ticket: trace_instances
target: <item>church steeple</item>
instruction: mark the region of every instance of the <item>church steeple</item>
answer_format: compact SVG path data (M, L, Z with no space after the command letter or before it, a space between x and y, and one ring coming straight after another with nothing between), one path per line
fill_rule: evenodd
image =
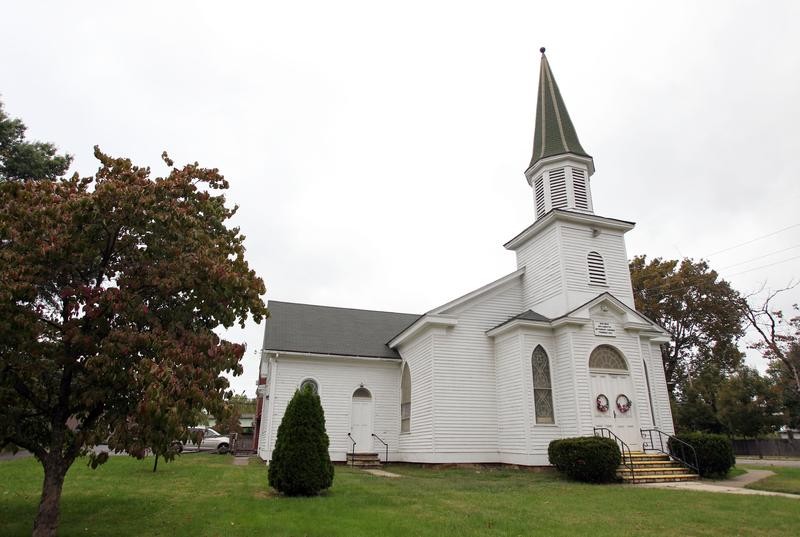
M532 156L530 164L525 174L529 184L533 187L537 218L553 209L565 209L583 212L592 212L591 195L589 189L589 178L594 172L593 160L582 147L573 124L570 118L546 56L544 47L542 47L536 118Z

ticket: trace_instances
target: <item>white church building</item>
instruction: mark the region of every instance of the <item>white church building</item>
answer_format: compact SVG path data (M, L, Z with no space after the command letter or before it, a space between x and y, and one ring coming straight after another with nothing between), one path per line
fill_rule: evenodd
M669 333L635 310L624 236L635 224L595 214L590 185L595 163L581 146L542 48L533 154L525 176L531 188L534 222L503 245L516 254L516 270L482 287L420 315L269 301L258 387L257 454L268 462L285 409L296 390L309 384L319 395L324 411L332 461L344 461L349 453L378 453L382 459L423 463L502 463L537 466L548 465L547 448L552 439L592 435L596 427L608 428L635 450L641 449L641 429L658 428L668 434L675 434L659 346L669 340Z

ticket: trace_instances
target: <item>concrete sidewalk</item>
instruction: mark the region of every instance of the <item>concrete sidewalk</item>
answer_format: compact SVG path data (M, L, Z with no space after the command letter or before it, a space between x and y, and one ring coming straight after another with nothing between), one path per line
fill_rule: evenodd
M696 491L746 495L777 496L791 498L800 500L800 495L742 488L738 487L724 486L701 482L675 482L673 483L651 483L635 485L633 486L643 487L672 489L691 490Z
M727 480L711 481L696 481L661 483L651 483L635 485L641 487L691 490L695 491L723 493L746 495L777 496L796 499L800 499L800 495L743 488L749 484L755 482L775 474L775 473L768 470L751 470L747 469L745 474Z
M800 460L796 459L766 459L752 458L736 457L736 465L768 466L795 467L800 469Z

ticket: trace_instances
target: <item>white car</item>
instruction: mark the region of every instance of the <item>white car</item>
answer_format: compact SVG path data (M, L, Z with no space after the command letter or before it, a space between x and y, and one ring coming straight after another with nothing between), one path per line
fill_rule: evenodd
M221 454L230 452L231 441L229 436L223 435L208 427L191 427L189 430L189 438L184 444L177 441L173 443L175 450L179 453L186 449L190 449L196 451L214 451ZM199 432L203 434L199 445L194 441Z

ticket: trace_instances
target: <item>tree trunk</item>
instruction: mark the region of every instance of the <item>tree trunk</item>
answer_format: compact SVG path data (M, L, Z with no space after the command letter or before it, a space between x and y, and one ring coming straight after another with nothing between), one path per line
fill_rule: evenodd
M155 459L153 469L152 471L155 473L157 469L158 462L159 456L157 452L155 455Z
M42 493L38 511L34 523L32 537L56 537L59 520L60 510L60 502L64 480L70 464L56 456L51 460L43 461L44 477Z

